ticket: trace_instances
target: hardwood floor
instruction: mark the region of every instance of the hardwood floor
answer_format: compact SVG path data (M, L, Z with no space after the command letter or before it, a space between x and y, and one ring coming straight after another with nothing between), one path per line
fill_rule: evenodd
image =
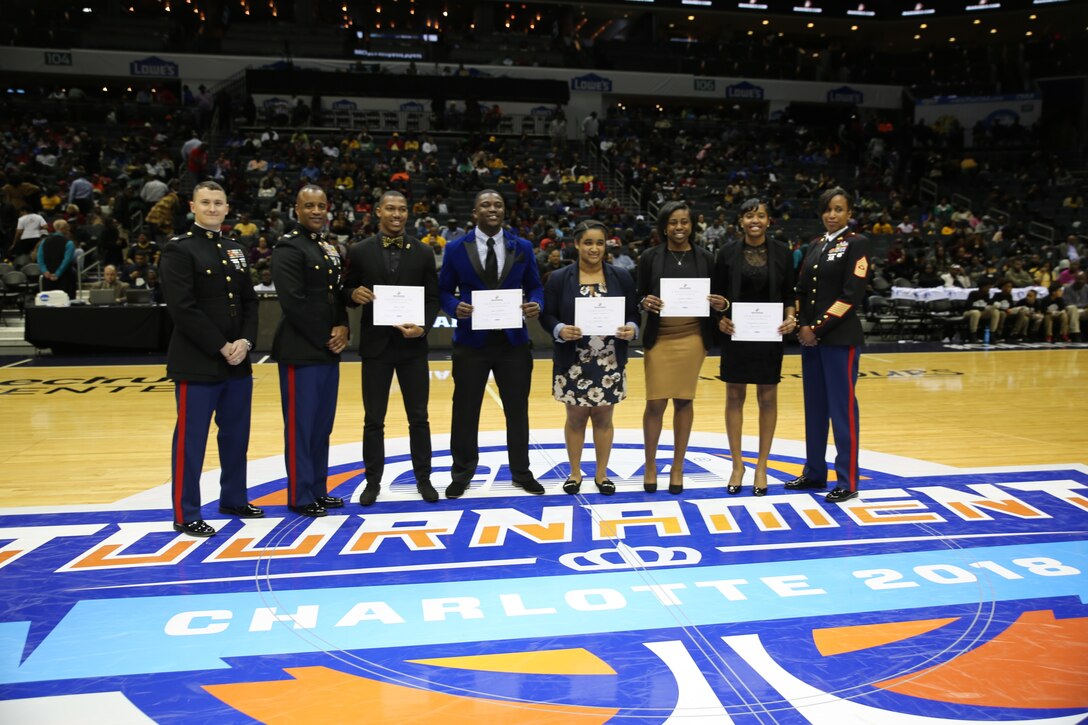
M967 467L1088 462L1088 350L1029 350L925 353L863 354L858 388L863 449ZM7 368L0 373L4 412L0 451L5 483L0 489L0 506L110 503L169 480L169 450L174 421L173 387L160 364L140 366ZM250 459L282 455L282 426L276 365L256 365ZM332 444L360 441L362 421L358 363L344 363L341 369L340 396ZM787 354L779 397L778 439L804 440L799 356ZM724 384L717 379L718 358L706 360L696 403L695 431L720 432L724 449ZM447 442L453 384L448 361L432 362L430 416L436 449ZM551 398L551 360L535 361L531 422L534 430L563 427L563 407ZM616 407L616 428L641 429L643 377L642 360L636 357L629 366L628 400ZM484 398L481 429L502 430L503 418L496 394ZM386 434L391 438L408 435L399 395L392 396ZM756 435L756 402L753 388L747 400L745 435ZM213 436L206 460L205 469L218 468Z

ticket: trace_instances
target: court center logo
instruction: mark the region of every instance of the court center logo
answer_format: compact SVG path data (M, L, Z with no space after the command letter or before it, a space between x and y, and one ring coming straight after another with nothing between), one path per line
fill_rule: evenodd
M204 541L173 534L164 486L114 505L0 512L0 603L0 721L45 721L58 707L163 723L213 717L219 722L355 722L410 722L443 710L454 722L643 723L807 720L814 723L980 721L1073 723L1088 715L1088 577L1088 469L1083 465L971 471L863 451L863 497L839 506L824 503L820 494L786 492L780 484L800 472L804 444L777 440L772 457L770 496L750 495L755 439L744 439L749 476L739 497L723 491L732 463L722 435L694 434L685 459L685 493L642 492L645 465L640 431L618 430L608 472L619 491L606 498L592 489L594 449L587 444L581 465L586 483L576 497L560 491L569 473L561 431L534 431L531 467L550 495L529 497L511 484L502 434L482 434L480 468L465 498L428 505L415 492L406 440L389 441L383 493L374 507L355 504L366 480L357 444L333 448L328 488L352 502L322 519L306 519L287 512L282 458L250 463L251 497L269 512L263 520L235 520L215 515L218 471L203 476L207 518L221 533ZM448 481L449 453L436 436L433 480L440 488ZM666 444L658 450L658 478L666 481L673 450Z

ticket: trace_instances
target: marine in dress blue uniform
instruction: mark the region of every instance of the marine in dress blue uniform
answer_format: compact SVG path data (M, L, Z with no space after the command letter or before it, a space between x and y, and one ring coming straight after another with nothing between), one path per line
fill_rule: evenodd
M868 237L849 231L850 202L844 191L836 188L824 193L819 204L827 233L811 242L799 273L797 285L799 336L802 346L802 369L806 430L806 461L802 474L784 485L789 490L826 488L828 475L826 456L829 422L833 432L837 451L834 465L838 484L826 497L826 501L838 503L856 497L859 489L858 451L859 447L859 412L855 391L860 353L864 338L859 312L869 278L871 247Z
M202 182L195 187L190 205L196 224L187 232L168 241L161 258L160 271L163 294L174 325L167 358L167 374L175 383L177 422L173 438L171 464L173 524L175 531L202 538L216 533L201 517L200 479L211 419L214 414L218 430L217 440L221 468L219 512L254 519L265 514L247 501L246 486L252 391L252 371L248 354L257 331L258 307L243 248L220 235L220 227L229 209L223 188L214 182Z
M312 517L326 516L328 508L342 508L344 500L327 494L328 454L338 395L340 354L348 343L347 315L341 295L342 263L337 249L328 242L323 232L327 220L328 206L324 190L308 184L297 193L295 212L300 224L277 242L272 255L272 272L277 295L283 314L275 332L272 354L278 364L284 428L288 505L295 512Z

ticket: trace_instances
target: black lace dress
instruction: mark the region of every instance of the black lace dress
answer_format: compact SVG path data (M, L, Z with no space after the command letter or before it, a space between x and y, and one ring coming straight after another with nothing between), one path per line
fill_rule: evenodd
M722 379L730 383L763 384L778 384L781 380L781 374L784 346L782 342L736 342L726 336L722 341L720 371ZM767 252L767 244L756 247L745 247L742 255L740 296L731 302L764 302L773 301L770 292Z

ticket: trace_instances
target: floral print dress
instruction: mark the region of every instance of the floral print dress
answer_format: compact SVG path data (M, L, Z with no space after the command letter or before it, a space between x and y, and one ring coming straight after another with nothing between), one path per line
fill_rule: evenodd
M554 377L554 398L560 402L576 406L591 407L616 404L626 398L626 371L620 367L617 356L614 336L588 336L575 341L578 360L566 370L556 370ZM595 297L607 294L606 285L593 283L579 286L579 297Z

